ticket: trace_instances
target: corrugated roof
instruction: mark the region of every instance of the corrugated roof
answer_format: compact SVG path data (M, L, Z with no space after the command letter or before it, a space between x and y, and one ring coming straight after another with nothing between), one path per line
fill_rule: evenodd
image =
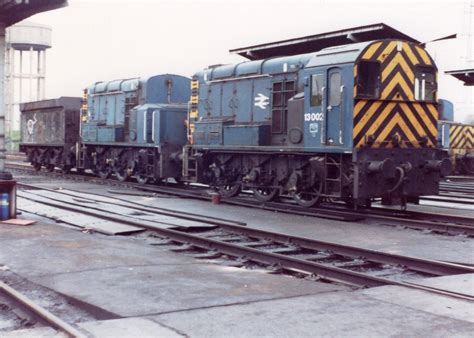
M353 43L370 41L384 39L399 39L416 43L420 43L419 41L383 23L369 25L356 27L297 38L261 44L252 46L233 49L228 52L234 54L238 54L251 60L255 60L281 56L288 56L316 52L328 47L344 45Z

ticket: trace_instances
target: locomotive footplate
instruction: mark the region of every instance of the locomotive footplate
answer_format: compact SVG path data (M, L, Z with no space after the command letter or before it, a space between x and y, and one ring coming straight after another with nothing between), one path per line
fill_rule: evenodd
M358 201L364 201L371 198L381 197L386 201L390 200L404 204L408 202L417 201L418 197L424 195L434 195L438 193L440 178L450 174L452 165L445 152L441 150L435 151L430 148L393 148L389 149L365 148L353 153L353 161L355 165L354 196Z

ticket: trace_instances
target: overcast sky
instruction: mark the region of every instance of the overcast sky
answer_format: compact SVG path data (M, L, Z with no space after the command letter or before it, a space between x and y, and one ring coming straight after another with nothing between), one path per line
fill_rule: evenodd
M406 0L390 1L284 0L280 1L250 0L193 1L177 0L69 0L69 7L44 13L32 17L28 20L53 27L53 48L48 51L47 66L47 97L70 96L80 96L83 88L97 81L156 74L167 72L190 76L210 64L242 62L242 58L228 53L229 49L278 40L314 34L361 25L383 22L421 41L427 41L458 32L458 39L428 44L428 50L435 59L440 71L439 82L439 96L454 101L457 119L462 121L472 108L472 90L464 87L455 79L444 75L443 71L462 68L474 68L474 64L466 61L470 1L426 1Z

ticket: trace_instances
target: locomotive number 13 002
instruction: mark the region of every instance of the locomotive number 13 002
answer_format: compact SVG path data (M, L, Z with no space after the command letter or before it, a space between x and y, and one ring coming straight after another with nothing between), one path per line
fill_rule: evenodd
M322 121L323 119L323 113L305 113L304 116L304 120L307 121Z

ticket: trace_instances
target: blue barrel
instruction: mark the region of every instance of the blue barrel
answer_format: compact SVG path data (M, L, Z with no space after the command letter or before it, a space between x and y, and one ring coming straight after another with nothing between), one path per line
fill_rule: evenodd
M0 193L0 220L4 220L9 219L9 194L7 193Z

